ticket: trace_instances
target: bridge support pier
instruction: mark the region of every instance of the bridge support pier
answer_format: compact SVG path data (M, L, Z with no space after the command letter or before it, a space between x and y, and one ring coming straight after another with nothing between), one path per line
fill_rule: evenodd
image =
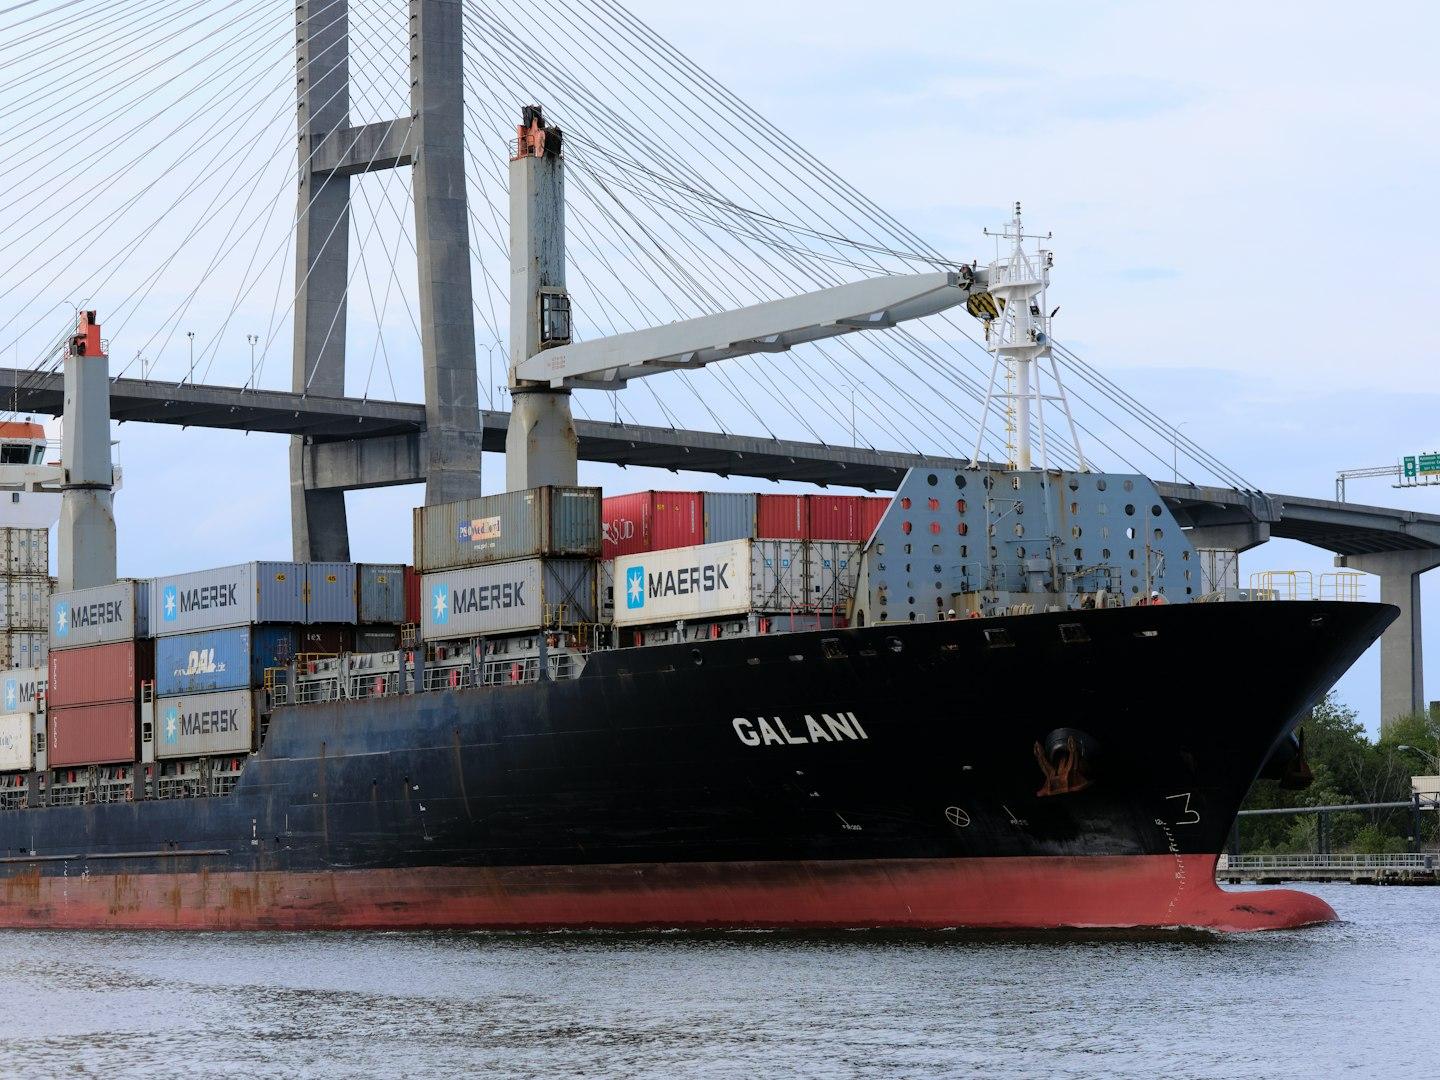
M1379 576L1381 583L1381 601L1399 607L1402 614L1381 637L1382 697L1381 724L1382 735L1394 720L1424 710L1422 635L1420 578L1423 573L1440 565L1440 552L1432 549L1336 556L1336 565Z

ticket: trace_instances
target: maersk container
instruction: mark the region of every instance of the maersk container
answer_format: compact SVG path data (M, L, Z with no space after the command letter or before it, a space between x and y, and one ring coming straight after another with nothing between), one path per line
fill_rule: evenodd
M138 709L134 700L102 704L50 709L47 719L47 743L48 767L55 768L134 762L137 758L137 731ZM77 651L72 650L67 655L75 655Z
M521 561L450 570L425 575L422 581L423 610L421 625L421 639L432 641L531 631L556 623L571 625L598 622L597 585L598 562L593 559L530 559Z
M0 538L6 572L11 575L48 576L50 567L50 536L48 528L5 527Z
M808 563L807 572L807 584L810 606L818 610L825 610L838 614L845 614L855 592L862 546L856 543L833 541L811 541L807 546Z
M306 623L307 564L291 562L253 562L155 579L152 585L150 629L157 636L242 626L254 623Z
M12 630L44 630L51 625L49 605L53 581L47 576L28 575L22 576L0 577L0 624Z
M57 650L149 637L150 582L145 580L122 580L110 585L87 589L55 593L52 599L50 630L50 649Z
M34 716L29 713L6 713L0 716L0 772L29 771L33 766L33 736Z
M753 613L787 613L806 607L806 554L803 542L735 540L687 548L636 554L614 560L614 623L619 626L643 625Z
M358 623L363 624L397 625L406 622L405 566L398 564L360 564L356 569L358 585Z
M704 526L704 544L733 540L751 539L756 536L757 495L753 493L707 492L703 494Z
M809 514L805 495L772 495L762 494L757 496L757 506L756 510L757 524L756 535L763 539L786 540L804 540L808 538Z
M298 653L295 628L283 626L257 625L157 638L155 644L155 683L157 696L166 697L262 686L266 669L287 667Z
M34 714L42 708L46 698L48 682L48 666L34 666L21 669L14 669L0 672L0 709L7 713L19 713Z
M595 557L601 553L601 493L599 488L554 486L508 492L449 504L418 507L414 513L414 553L416 569L422 573L538 557Z
M312 562L303 564L306 578L304 623L355 623L357 619L357 564L346 562Z
M156 727L154 739L156 757L162 759L207 756L216 754L249 753L254 747L255 719L255 690L240 689L213 693L159 698L155 704Z
M646 491L605 498L603 514L604 528L603 556L609 558L636 553L699 545L704 541L704 501L702 492Z
M49 656L47 703L50 709L103 704L123 701L132 703L138 701L142 684L153 677L154 643L146 638L51 652Z

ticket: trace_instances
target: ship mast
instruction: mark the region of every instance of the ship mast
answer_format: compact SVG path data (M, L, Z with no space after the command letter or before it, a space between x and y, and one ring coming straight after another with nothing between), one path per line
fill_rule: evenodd
M1004 400L1009 466L1026 471L1033 467L1032 434L1042 470L1048 467L1045 439L1045 402L1058 403L1065 416L1080 470L1088 469L1052 348L1051 323L1055 310L1048 311L1047 293L1054 252L1040 244L1052 237L1024 233L1020 205L1017 201L1012 219L998 234L986 229L984 234L996 238L997 258L990 264L988 290L995 302L994 313L985 319L987 347L993 357L992 370L978 429L972 467L979 465L983 439L992 403ZM1047 366L1054 393L1044 393L1041 377ZM1025 240L1036 240L1034 251L1025 251ZM997 384L1003 372L1004 388L997 393Z

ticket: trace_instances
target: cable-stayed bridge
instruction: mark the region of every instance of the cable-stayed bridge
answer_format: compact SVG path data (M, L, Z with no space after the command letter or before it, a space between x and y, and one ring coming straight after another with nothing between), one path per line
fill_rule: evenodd
M892 276L969 271L975 260L952 258L883 209L613 0L414 0L403 10L380 0L317 0L307 3L108 0L75 15L62 0L28 0L0 13L0 99L10 200L0 224L5 250L0 356L18 358L0 385L12 411L60 412L56 343L69 328L66 303L99 308L112 344L115 418L290 434L296 556L338 558L348 553L344 490L424 481L430 502L478 494L481 450L504 450L509 420L494 392L501 383L531 431L562 430L573 400L577 453L586 460L883 489L913 464L1008 458L1010 433L982 428L989 364L982 322L955 306L919 321L878 318L843 336L772 333L705 343L730 358L712 365L699 347L654 358L630 388L603 370L556 389L513 376L543 348L547 297L564 299L565 340L584 346L686 321L720 320L737 309ZM1382 575L1382 596L1408 609L1384 643L1385 715L1420 707L1418 574L1440 563L1440 517L1264 494L1182 431L1160 419L1062 341L1053 344L1089 461L1177 478L1161 488L1202 545L1240 550L1276 535L1311 541ZM546 174L549 149L505 145L523 107L538 102L564 137L564 184ZM1078 456L1055 415L1040 420L1052 467L1077 468ZM516 245L516 160L530 169L529 227ZM70 80L74 56L103 48L107 61Z

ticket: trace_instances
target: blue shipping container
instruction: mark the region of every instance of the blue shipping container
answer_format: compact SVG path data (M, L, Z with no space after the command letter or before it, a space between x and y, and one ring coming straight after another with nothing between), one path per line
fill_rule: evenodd
M405 622L404 566L400 564L360 564L357 568L359 606L358 613L358 622L362 624L401 624Z
M156 638L156 696L183 695L262 686L266 668L287 666L297 651L296 632L289 626L258 625Z

